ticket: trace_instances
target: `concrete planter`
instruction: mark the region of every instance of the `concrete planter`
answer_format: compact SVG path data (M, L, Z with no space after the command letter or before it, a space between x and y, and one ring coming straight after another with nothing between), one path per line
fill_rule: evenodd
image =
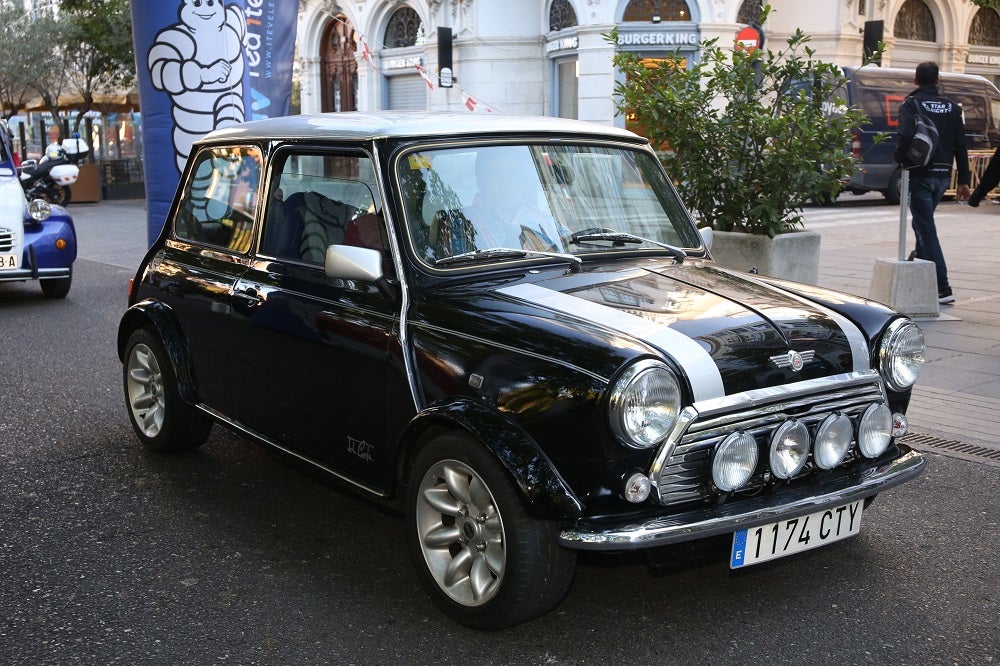
M812 231L797 231L778 235L772 239L767 236L735 232L714 231L711 249L712 256L721 265L732 269L747 272L753 267L762 275L817 285L820 254L820 233Z

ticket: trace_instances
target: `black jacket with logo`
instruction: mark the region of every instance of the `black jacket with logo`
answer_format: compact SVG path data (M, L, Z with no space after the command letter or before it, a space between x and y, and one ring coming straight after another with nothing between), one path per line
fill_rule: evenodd
M929 85L919 87L908 95L907 100L911 99L921 106L925 113L937 127L939 135L932 161L928 165L912 169L911 176L949 176L953 162L957 167L958 175L957 184L970 184L971 180L961 107L950 99L940 96L937 86ZM914 134L914 111L911 105L904 101L899 110L898 141L894 159L905 166L906 162L903 157Z

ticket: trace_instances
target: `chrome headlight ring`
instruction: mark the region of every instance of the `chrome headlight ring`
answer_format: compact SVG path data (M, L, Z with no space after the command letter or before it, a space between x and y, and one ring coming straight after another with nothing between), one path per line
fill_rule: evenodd
M906 391L916 382L925 361L925 346L923 334L919 327L909 319L899 319L890 324L882 339L878 352L878 369L887 386L894 391Z
M670 432L677 420L681 407L681 392L680 383L673 371L661 361L646 359L637 362L627 368L616 381L610 393L609 414L611 428L620 441L626 446L637 449L651 448L663 440Z

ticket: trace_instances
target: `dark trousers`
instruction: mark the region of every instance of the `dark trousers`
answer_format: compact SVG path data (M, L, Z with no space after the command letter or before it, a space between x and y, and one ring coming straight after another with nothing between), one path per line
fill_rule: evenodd
M916 257L934 262L936 269L939 294L946 291L949 287L946 264L937 234L934 218L934 211L951 181L949 176L910 176L910 202L911 222L916 238Z

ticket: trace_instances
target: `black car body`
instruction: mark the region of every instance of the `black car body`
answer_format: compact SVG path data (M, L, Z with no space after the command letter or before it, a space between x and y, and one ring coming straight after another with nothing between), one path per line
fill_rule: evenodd
M166 225L136 274L117 339L129 412L140 440L155 450L182 450L202 444L212 422L221 422L301 458L364 491L402 506L417 572L442 609L472 627L497 628L537 616L556 605L570 586L576 549L634 550L734 533L733 567L769 559L857 533L862 509L874 495L920 473L924 458L896 441L905 431L905 409L923 358L923 338L915 324L879 304L816 288L730 271L716 265L645 140L623 130L561 119L439 114L347 114L262 120L212 133L196 145Z

